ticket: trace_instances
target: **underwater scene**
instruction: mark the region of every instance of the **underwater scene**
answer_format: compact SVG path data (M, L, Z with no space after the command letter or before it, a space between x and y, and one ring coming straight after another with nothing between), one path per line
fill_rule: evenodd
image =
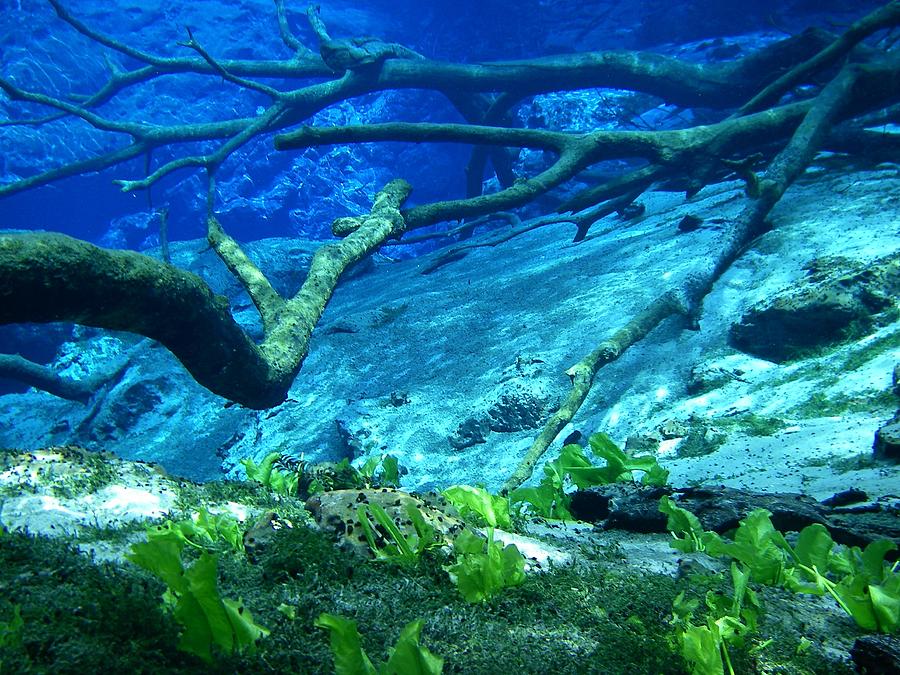
M317 5L275 0L0 0L0 673L643 674L897 674L900 664L900 2L613 0L328 0Z

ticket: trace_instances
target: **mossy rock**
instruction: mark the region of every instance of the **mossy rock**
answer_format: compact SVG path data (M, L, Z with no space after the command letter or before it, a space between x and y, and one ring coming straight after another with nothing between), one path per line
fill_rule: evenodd
M783 362L816 354L822 349L862 337L897 318L896 296L900 290L900 253L895 253L867 264L844 258L825 258L815 260L808 265L806 277L767 300L747 310L739 321L731 327L730 336L733 345L743 351L774 362Z

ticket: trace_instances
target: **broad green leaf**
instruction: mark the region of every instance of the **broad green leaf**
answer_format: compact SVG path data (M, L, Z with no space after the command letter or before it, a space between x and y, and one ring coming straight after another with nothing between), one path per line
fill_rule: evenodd
M182 599L190 598L197 603L203 614L202 618L193 614L180 616L179 621L186 627L182 638L183 643L187 634L197 631L198 635L209 635L214 643L218 645L227 653L232 653L234 646L234 634L222 601L217 589L217 556L203 553L195 563L185 571L188 588ZM175 613L178 619L180 612L177 606Z
M373 455L368 458L359 469L359 473L366 479L372 479L379 464L382 460L381 456L377 455Z
M797 561L809 567L814 567L819 570L827 570L829 561L834 543L830 534L824 526L818 523L803 528L799 534L797 543L793 550L794 555Z
M876 633L878 629L878 622L872 605L865 574L848 576L837 584L832 586L831 589L841 605L851 616L862 629Z
M779 583L783 580L785 551L791 549L782 534L772 526L769 512L763 509L757 509L745 518L736 532L734 542L728 542L722 539L707 541L707 548L710 555L728 555L745 564L751 571L753 580L770 585Z
M465 554L477 554L483 551L485 543L485 539L478 534L467 528L466 528L454 539L454 548L458 553Z
M674 501L667 495L663 495L660 499L659 506L659 511L667 515L667 529L673 534L674 540L670 541L670 546L683 552L701 551L704 547L702 539L703 528L698 518L689 511L676 505Z
M501 557L502 573L503 582L504 586L515 586L524 583L526 576L524 568L525 564L525 558L514 544L509 544L502 549Z
M132 545L130 552L125 554L126 558L158 577L177 593L184 593L187 587L184 575L184 570L181 559L182 543L175 538L161 538L144 542L139 542Z
M425 620L419 619L406 625L402 631L396 645L391 651L388 661L379 669L379 673L386 675L439 675L443 668L443 659L435 655L419 643L421 631Z
M884 558L887 552L897 549L896 543L886 539L882 539L870 543L866 547L861 556L862 570L868 577L871 583L880 583L884 577L885 569Z
M699 602L696 598L686 599L684 589L678 593L673 602L673 616L677 619L683 621L689 621L693 614L699 606Z
M460 512L461 516L466 517L469 512L473 512L481 516L488 525L492 527L511 528L511 522L509 512L509 498L497 496L491 494L484 489L467 485L454 485L444 490L443 494Z
M256 642L261 638L269 635L271 631L254 622L252 615L244 605L241 599L235 600L226 598L222 600L225 611L230 623L234 641L234 647L239 651L247 650L251 653L255 652Z
M687 628L682 635L682 654L691 666L691 675L724 675L724 669L721 656L718 636L713 633L711 629L705 626L692 626Z
M519 488L513 491L510 496L510 500L514 503L519 502L525 502L533 506L536 515L546 518L555 518L571 520L572 516L568 510L568 497L560 490L556 490L548 483L542 482L539 486Z
M179 639L178 649L195 655L208 663L212 663L212 645L214 641L214 637L203 607L193 595L189 593L180 597L175 604L174 617L184 628Z
M785 585L791 592L818 595L824 595L827 591L828 586L831 582L819 572L818 568L805 566L801 569L800 567L791 567L785 571Z
M524 567L524 559L514 544L503 548L493 540L493 530L489 528L487 541L468 530L464 530L456 539L454 546L459 555L455 563L446 568L461 594L467 602L476 603L485 601L504 588L521 584L525 580Z
M668 484L669 471L658 464L659 463L655 463L641 478L641 484L649 486L663 487Z
M868 588L874 615L878 625L878 630L885 633L890 633L897 632L900 627L900 595L896 592L892 592L886 587L871 584Z
M355 622L340 616L322 613L314 623L316 627L329 630L331 648L334 658L336 675L377 675L377 671L361 646L360 636Z
M396 457L389 455L385 455L382 460L382 473L380 481L382 485L395 487L399 487L400 482L399 463Z

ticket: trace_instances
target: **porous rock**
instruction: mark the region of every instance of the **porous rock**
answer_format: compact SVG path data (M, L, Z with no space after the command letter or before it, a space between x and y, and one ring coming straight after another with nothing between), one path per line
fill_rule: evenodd
M433 527L438 541L445 545L451 545L454 536L462 530L463 524L456 514L455 510L441 495L416 495L390 488L340 490L318 493L307 500L306 505L319 527L335 536L342 547L368 555L372 554L358 513L363 506L377 504L382 507L392 521L406 537L417 533L408 511L410 507L418 509L425 521ZM370 514L369 519L376 533L376 545L382 546L390 542L387 535Z
M900 638L884 635L866 635L857 639L851 651L852 658L859 672L869 675L894 675L900 671Z
M479 444L485 443L488 436L491 430L489 422L484 419L470 417L459 425L456 432L448 437L449 444L455 449L460 450Z
M900 461L900 412L894 418L882 426L875 432L874 453L875 457L896 461Z
M890 321L896 312L895 298L900 290L900 254L895 253L867 264L844 258L823 258L812 261L807 267L807 275L797 283L746 311L738 323L731 327L730 336L732 343L741 350L775 362L780 362L802 357L814 350L843 342L868 333L877 326Z

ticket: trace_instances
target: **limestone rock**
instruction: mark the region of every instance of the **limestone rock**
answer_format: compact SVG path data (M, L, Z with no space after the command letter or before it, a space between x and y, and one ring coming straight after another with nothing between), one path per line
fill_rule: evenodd
M890 459L896 461L900 461L900 411L893 419L878 429L875 434L874 451L875 456L879 458Z
M893 319L896 312L895 298L900 290L900 254L895 253L867 264L844 258L824 258L815 260L807 267L808 273L802 280L766 301L747 310L740 321L732 326L730 336L734 345L741 350L775 362L799 358L825 346L835 345L868 333L875 327Z
M416 495L389 488L375 489L341 490L319 493L307 500L306 505L319 527L337 537L342 547L367 555L371 553L359 515L360 507L374 503L382 507L400 531L406 535L416 533L408 512L409 507L417 508L427 523L434 527L437 540L449 546L454 536L462 530L463 526L454 509L442 496ZM376 545L389 543L385 534L370 515L370 519L376 532Z

